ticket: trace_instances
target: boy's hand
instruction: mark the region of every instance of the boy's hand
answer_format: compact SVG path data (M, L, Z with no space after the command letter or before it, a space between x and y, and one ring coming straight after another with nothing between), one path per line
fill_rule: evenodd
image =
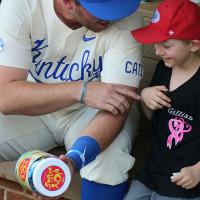
M191 189L195 187L200 181L200 164L198 161L198 163L192 166L188 167L182 168L180 172L175 175L171 176L171 182L175 183L177 185L182 187L183 188L187 189Z
M141 98L142 100L145 104L150 110L156 110L160 109L164 107L166 107L170 108L171 106L170 104L171 100L170 98L166 96L165 92L169 91L168 90L164 85L160 86L156 86L145 88L142 90L141 94Z

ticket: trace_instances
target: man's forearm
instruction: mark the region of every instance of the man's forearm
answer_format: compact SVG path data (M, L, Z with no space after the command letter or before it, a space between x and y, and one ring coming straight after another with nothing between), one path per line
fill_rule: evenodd
M120 114L116 116L113 115L108 112L102 110L97 113L97 114L93 119L88 125L86 129L82 132L82 135L88 135L92 137L97 141L100 146L102 152L115 138L120 132L124 125L126 119L128 115L128 112L127 112L123 114L124 115Z
M1 96L0 101L0 112L7 114L11 114L34 115L41 115L53 112L71 105L78 102L79 97L82 83L81 82L50 84L37 83L37 84L25 81L14 81L7 84L0 84L0 92Z

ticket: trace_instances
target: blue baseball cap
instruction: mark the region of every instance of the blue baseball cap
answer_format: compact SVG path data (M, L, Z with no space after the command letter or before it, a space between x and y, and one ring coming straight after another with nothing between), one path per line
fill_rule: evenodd
M97 18L100 19L109 21L116 20L123 18L128 16L138 9L138 8L140 4L140 0L79 0L81 6L82 6L91 14Z

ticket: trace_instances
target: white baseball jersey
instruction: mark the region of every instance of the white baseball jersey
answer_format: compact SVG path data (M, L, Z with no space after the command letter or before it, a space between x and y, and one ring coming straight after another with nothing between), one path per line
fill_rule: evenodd
M143 68L141 63L142 57L142 47L131 36L130 31L143 25L143 20L140 13L136 12L130 16L122 20L114 22L105 30L98 33L91 31L84 27L74 30L66 26L58 17L55 12L53 0L4 0L0 7L0 65L2 65L29 70L29 79L36 82L51 83L78 81L84 80L93 81L100 81L110 83L118 83L138 87L143 74Z
M54 0L3 0L0 6L0 65L29 70L28 81L48 83L55 83L87 80L90 81L101 81L111 83L118 83L138 87L140 81L143 73L143 68L141 63L142 55L142 46L137 43L131 36L130 31L143 25L143 21L141 16L138 12L122 20L114 22L104 31L97 33L91 31L83 27L76 30L73 30L66 26L57 16L54 10ZM37 117L23 116L5 116L0 113L0 138L4 138L0 151L3 150L0 156L11 158L17 157L20 152L30 148L46 150L65 143L66 149L69 149L74 142L80 135L81 132L98 111L83 104L78 103L56 112ZM105 184L116 185L126 181L128 177L128 171L132 168L135 159L128 153L131 151L131 142L136 134L139 115L133 107L125 124L122 131L111 145L104 151L91 163L84 167L81 171L81 176L87 180ZM13 148L6 144L11 141ZM3 124L13 124L7 127ZM110 171L108 168L109 163Z

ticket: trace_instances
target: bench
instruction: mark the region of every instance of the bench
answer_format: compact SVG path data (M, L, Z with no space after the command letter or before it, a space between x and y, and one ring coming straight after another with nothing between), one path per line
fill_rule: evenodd
M35 198L29 192L24 190L17 182L14 173L15 162L4 162L0 164L0 200L30 200ZM150 147L148 141L148 122L143 113L140 105L138 105L141 113L142 113L140 121L139 129L140 135L137 137L133 146L134 151L133 152L136 158L136 163L134 167L130 173L130 177L134 176L134 174L140 167L142 163L145 158L146 153ZM154 69L154 68L157 63L159 59L154 53L152 45L146 45L144 51L144 58L143 62L145 67L144 77L141 83L140 90L144 87L148 85L151 79ZM81 187L79 174L77 174L70 187L66 193L59 200L63 199L68 200L80 200L80 193ZM144 16L145 22L148 23L152 14L152 12L157 4L158 3L153 2L149 3L141 3L140 9ZM58 148L53 149L49 152L58 155L64 152L63 148L58 147Z

